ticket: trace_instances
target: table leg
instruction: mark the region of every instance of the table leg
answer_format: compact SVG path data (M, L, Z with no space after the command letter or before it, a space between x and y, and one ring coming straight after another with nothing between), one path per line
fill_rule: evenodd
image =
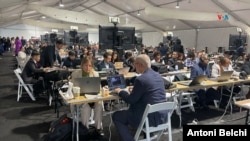
M76 141L79 141L79 107L81 106L77 105L76 106Z
M245 125L248 125L249 111L250 111L248 108L247 111L246 118Z
M176 100L177 104L177 112L176 112L179 117L179 126L181 129L182 125L182 119L181 108L181 104L182 96L181 91L180 91L175 92L179 95L179 101L178 99Z
M72 141L74 140L75 132L75 128L76 114L76 105L73 105L73 108L71 112L72 116L72 120L73 118L72 123Z

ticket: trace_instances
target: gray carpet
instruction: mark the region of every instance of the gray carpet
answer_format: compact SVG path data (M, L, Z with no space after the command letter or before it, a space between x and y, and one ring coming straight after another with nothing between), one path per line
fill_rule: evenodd
M1 65L0 74L0 132L1 130L0 139L2 141L36 141L41 140L41 137L47 133L49 128L50 123L57 118L54 112L53 105L51 107L47 105L47 100L41 98L34 102L29 98L25 91L23 96L18 103L17 100L17 86L18 82L16 77L13 71L16 67L17 62L15 58L8 52L6 52L0 61L0 67ZM235 107L232 115L226 113L224 116L224 109L217 110L211 104L209 112L208 111L200 110L197 106L195 113L187 109L182 110L182 117L183 121L182 124L186 124L191 122L195 119L197 119L199 124L236 124L243 125L244 121L245 111L239 112L239 108ZM105 139L113 141L119 141L120 138L113 124L110 121L112 115L105 113L103 119L103 125L105 133ZM182 141L182 130L179 126L179 117L174 113L172 117L173 135L173 141ZM60 115L65 113L69 113L69 109L67 105L62 105L64 106L60 106ZM161 141L167 141L167 134L165 134L161 137ZM116 109L119 108L120 105L116 105Z

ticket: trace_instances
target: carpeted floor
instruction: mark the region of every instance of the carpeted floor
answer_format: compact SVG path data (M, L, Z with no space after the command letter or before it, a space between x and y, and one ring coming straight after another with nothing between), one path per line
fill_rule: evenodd
M16 58L12 56L10 52L6 52L0 61L0 67L1 65L0 74L0 130L1 131L0 138L1 141L37 141L41 139L48 131L50 123L57 118L54 112L53 105L48 107L46 99L39 99L35 102L31 100L25 92L22 98L17 103L17 87L18 81L13 71L16 67L17 63ZM244 125L244 117L246 112L244 110L240 112L239 107L234 107L233 114L224 113L224 109L215 109L212 104L209 111L204 111L195 106L195 112L193 112L187 108L182 110L182 125L192 122L195 118L198 122L198 124L214 124L216 127L216 124L228 124L237 125L235 124ZM121 140L111 120L111 114L104 113L103 120L103 126L105 134L105 139L112 141L119 141ZM172 117L173 137L173 141L182 141L182 128L179 127L179 117L174 113ZM60 115L65 113L69 113L69 109L68 105L60 106ZM165 134L161 137L161 141L167 141L167 134ZM115 109L118 109L120 105L116 105Z

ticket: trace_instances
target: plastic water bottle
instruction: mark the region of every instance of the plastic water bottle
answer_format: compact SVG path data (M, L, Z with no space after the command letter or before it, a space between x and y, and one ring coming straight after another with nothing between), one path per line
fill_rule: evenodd
M175 70L178 71L178 65L175 65Z

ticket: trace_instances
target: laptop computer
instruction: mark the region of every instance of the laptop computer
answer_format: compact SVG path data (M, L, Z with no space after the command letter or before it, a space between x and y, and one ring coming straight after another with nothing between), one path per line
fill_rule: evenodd
M112 75L107 77L108 86L110 91L112 91L116 88L126 89L124 88L126 88L126 82L124 76L125 75L120 74L118 75Z
M233 71L225 71L221 72L221 75L216 78L214 78L215 81L220 82L224 82L230 80L231 77L233 73ZM213 79L212 78L212 80L213 80Z
M115 62L114 65L116 69L120 69L123 68L123 62Z
M193 80L188 81L178 82L178 84L185 85L186 86L190 86L199 85L208 78L207 77L206 75L202 75L200 76L195 77Z
M72 79L72 82L74 87L76 86L80 87L80 91L81 95L84 94L92 94L96 95L99 94L100 90L101 81L100 77L84 77L80 78L76 78Z
M126 68L122 68L118 70L118 73L121 74L125 75L129 72L130 68L131 67L124 67Z

